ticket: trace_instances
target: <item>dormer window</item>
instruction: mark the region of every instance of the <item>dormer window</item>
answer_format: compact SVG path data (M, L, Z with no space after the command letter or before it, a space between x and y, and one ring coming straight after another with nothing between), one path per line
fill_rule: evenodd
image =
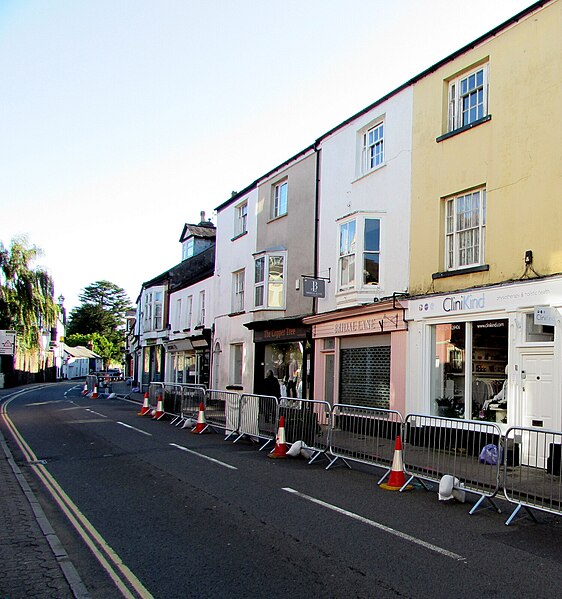
M194 239L195 238L191 237L189 238L183 242L182 247L182 260L184 260L193 256L194 254Z

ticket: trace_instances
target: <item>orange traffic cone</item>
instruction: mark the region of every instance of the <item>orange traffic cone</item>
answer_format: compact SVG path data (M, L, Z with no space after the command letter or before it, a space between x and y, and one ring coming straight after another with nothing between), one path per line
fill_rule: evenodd
M148 392L145 392L143 405L139 413L136 414L139 416L143 416L149 413L150 413L149 400L149 396Z
M208 427L206 420L204 403L200 403L198 415L198 419L196 425L192 428L191 432L193 433L200 434L206 431Z
M163 396L159 395L157 401L157 406L155 411L153 415L153 419L159 420L160 419L164 416L163 404L162 397Z
M269 458L287 458L287 446L285 438L285 419L282 415L279 420L279 424L278 431L276 438L275 446L274 450L270 453L268 455Z
M92 393L90 396L93 399L98 398L98 389L97 384L96 384Z
M83 396L86 396L88 393L88 386L86 382L85 381L82 393Z
M390 474L390 475L387 483L380 484L380 487L386 490L391 490L393 491L402 489L405 486L406 482L402 457L402 448L400 435L396 437L394 456ZM409 490L413 487L409 485L404 490Z

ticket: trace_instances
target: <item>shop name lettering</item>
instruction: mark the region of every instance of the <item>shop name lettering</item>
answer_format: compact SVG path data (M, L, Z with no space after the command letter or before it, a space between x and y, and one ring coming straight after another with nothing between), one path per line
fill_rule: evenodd
M277 338L296 335L296 329L292 328L286 328L286 329L270 331L264 331L264 338Z
M375 318L347 322L335 323L335 334L350 333L377 330L383 331L384 329L385 321L388 321L394 328L398 328L398 316L389 317L385 316L384 318L379 320Z
M485 299L483 294L479 296L475 296L468 294L467 295L455 296L450 296L443 299L443 310L446 312L450 312L475 309L483 309L485 306Z

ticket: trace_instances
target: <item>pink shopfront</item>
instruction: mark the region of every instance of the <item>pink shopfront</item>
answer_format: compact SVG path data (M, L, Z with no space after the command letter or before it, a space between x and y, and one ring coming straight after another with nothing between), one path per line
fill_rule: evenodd
M314 399L327 401L331 404L337 403L397 410L403 413L405 405L405 377L407 325L404 319L404 309L396 300L375 303L369 305L338 310L305 318L304 322L311 325L314 342Z

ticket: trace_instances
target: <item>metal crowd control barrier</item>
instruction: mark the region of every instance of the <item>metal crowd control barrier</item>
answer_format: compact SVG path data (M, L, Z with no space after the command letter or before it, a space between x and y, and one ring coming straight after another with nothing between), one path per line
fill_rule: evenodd
M231 436L239 431L240 409L240 395L234 391L212 390L206 390L205 412L207 424L213 429L220 428L224 430L227 439Z
M164 397L164 383L160 382L150 382L148 386L149 402L149 408L151 412L157 409L158 396Z
M505 435L505 439L507 458L504 464L504 492L506 499L517 506L504 524L509 525L523 507L530 517L537 521L530 508L552 513L561 514L562 510L562 432L542 429L515 427L510 427Z
M181 384L180 408L175 417L171 423L178 425L182 424L189 419L196 419L198 416L200 404L205 403L206 397L206 388L204 385L190 384Z
M98 383L98 379L96 375L87 375L86 378L86 385L87 391L88 393L92 393L97 385Z
M330 426L332 420L330 403L323 401L299 399L282 397L279 402L279 417L284 416L286 442L292 444L300 441L304 443L307 449L313 451L308 463L313 462L318 456L327 454L329 448Z
M332 409L331 434L329 444L329 452L333 456L326 469L328 469L340 458L350 469L349 460L363 463L387 469L379 483L383 481L391 470L394 454L396 436L401 434L403 419L401 414L397 411L340 404L335 404Z
M465 491L481 495L469 513L473 515L485 498L500 513L492 498L496 495L500 487L500 469L503 456L501 440L502 436L499 426L490 422L456 419L417 414L408 414L405 420L403 437L404 461L405 470L409 477L404 488L416 477L423 485L424 480L438 482L446 474L457 478L463 483Z
M238 437L233 441L235 442L244 437L265 441L265 444L260 447L260 451L274 440L277 432L278 414L279 407L277 398L272 396L257 395L251 394L242 394L240 398L240 406L237 431Z

